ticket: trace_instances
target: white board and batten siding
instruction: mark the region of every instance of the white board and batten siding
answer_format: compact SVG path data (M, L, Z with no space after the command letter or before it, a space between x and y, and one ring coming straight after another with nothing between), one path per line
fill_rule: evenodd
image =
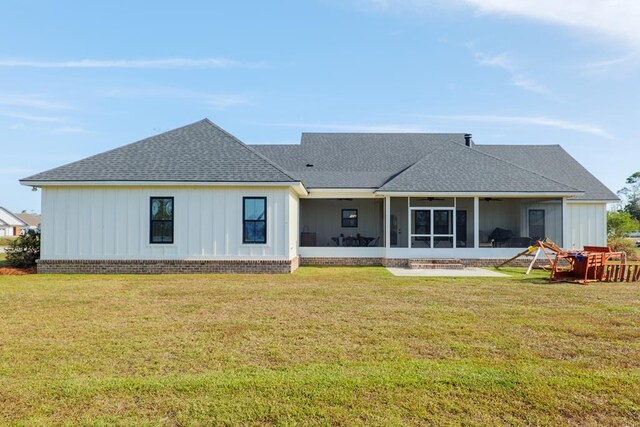
M102 259L107 260L150 259L290 259L295 252L291 246L297 247L297 237L290 235L292 230L297 230L297 197L293 196L288 187L57 187L44 187L42 193L42 258L51 260L58 259ZM242 205L243 197L267 197L267 244L242 244L243 211ZM150 197L174 197L174 244L150 244Z
M565 236L564 249L582 249L585 245L596 246L607 246L607 202L585 202L573 203L567 200L565 216L566 215L564 224L565 228Z

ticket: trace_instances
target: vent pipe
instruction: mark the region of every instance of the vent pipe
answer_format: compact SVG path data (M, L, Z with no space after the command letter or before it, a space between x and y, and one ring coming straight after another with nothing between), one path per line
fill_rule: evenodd
M468 147L472 147L473 143L472 138L472 134L464 134L465 141L465 145Z

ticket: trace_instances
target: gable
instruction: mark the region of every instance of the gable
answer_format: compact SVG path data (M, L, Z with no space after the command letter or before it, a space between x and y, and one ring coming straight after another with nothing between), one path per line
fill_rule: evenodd
M8 210L4 208L0 207L0 221L4 224L10 226L16 226L21 227L26 225L25 223L18 218L12 213Z
M554 193L579 193L581 191L536 173L531 172L497 158L468 147L459 145L452 145L433 152L420 160L381 187L379 191L402 192L475 192Z
M60 167L25 178L21 181L156 181L179 182L289 182L296 181L278 166L211 122L206 119L187 126L173 130Z

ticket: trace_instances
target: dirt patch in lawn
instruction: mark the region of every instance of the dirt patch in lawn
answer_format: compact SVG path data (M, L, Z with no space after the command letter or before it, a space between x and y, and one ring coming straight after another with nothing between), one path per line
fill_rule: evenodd
M13 267L0 267L0 276L3 275L20 275L35 274L36 272L36 267L19 268Z

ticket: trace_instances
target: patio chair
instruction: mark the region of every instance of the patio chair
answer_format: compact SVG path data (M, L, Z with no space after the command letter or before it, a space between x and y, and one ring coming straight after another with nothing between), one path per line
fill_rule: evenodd
M378 236L370 242L368 246L371 247L376 247L380 239L380 236Z

